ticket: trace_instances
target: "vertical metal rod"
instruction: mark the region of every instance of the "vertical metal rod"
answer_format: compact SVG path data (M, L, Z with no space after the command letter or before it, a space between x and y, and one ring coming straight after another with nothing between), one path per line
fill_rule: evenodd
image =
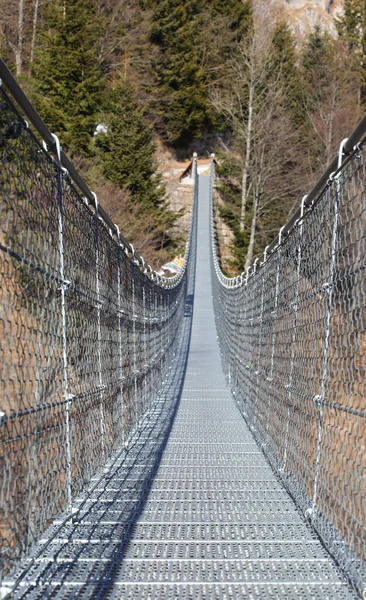
M262 270L262 282L261 301L260 318L259 316L260 328L258 340L258 355L257 368L255 373L256 375L256 386L255 390L254 411L254 415L255 423L257 420L257 405L259 382L260 369L261 351L262 344L263 322L264 298L264 276Z
M257 279L253 278L251 288L252 288L251 301L251 316L249 320L250 328L251 347L250 358L250 375L250 385L248 389L250 396L250 404L248 404L249 410L251 411L250 418L254 417L255 390L254 379L255 374L254 357L254 350L255 342L253 332L254 334L254 308L256 303L255 292L256 284L256 280Z
M117 300L118 306L118 343L119 365L120 390L121 410L121 416L123 431L122 430L124 440L126 433L125 425L126 421L123 386L124 380L123 357L122 323L122 316L121 293L121 258L122 250L120 242L119 233L119 229L117 229L118 235L118 275L117 292L118 296Z
M280 267L281 249L279 249L278 253L276 274L275 297L274 308L272 312L273 320L272 342L271 349L270 373L267 381L272 382L273 380L274 360L276 337L276 324L278 305L279 286L280 274ZM272 392L268 394L267 415L266 421L267 427L266 426L267 441L268 443L269 432L270 418L271 402Z
M148 366L147 361L147 351L146 328L146 301L145 282L144 280L142 295L143 322L143 348L144 356L143 360L144 368L144 400L143 398L144 406L144 413L146 409L147 399L147 370Z
M163 368L164 346L164 345L165 324L163 320L164 318L162 314L160 316L160 327L161 325L160 332L160 371L161 369L160 378L162 382L164 369ZM166 314L164 296L162 292L161 291L160 307L163 307L164 316Z
M157 336L159 336L158 327L158 288L154 287L154 321L156 326L155 330L154 341L154 347L153 362L154 366L153 373L152 385L155 385L156 379L156 374L158 358L159 350Z
M291 390L293 378L295 354L295 346L296 336L297 318L299 295L300 276L302 253L303 220L304 208L304 204L307 197L306 195L302 201L301 205L300 222L300 228L299 241L297 249L297 268L296 272L297 276L295 296L294 307L294 313L291 344L290 368L289 379L287 384L288 394L288 403L286 420L283 464L282 469L285 470L287 463L288 441L290 413L292 394Z
M329 280L323 286L324 293L326 294L326 305L325 328L322 362L322 371L320 397L316 399L319 403L319 417L316 452L314 483L311 513L313 517L315 513L318 490L320 461L322 440L323 420L324 407L327 377L328 357L330 334L331 317L333 300L333 293L334 277L336 265L336 251L339 208L340 184L341 172L336 177L334 204L334 218L331 243L331 253L329 271ZM344 140L340 149L340 158L342 155Z
M100 267L99 244L99 223L98 206L99 206L96 194L93 193L94 195L96 206L95 216L96 230L96 281L97 303L97 337L98 359L99 394L100 400L100 422L101 444L103 457L105 454L106 449L105 446L105 430L104 407L103 379L102 374L102 343L101 320L101 305L100 282Z
M69 392L68 369L67 323L66 308L66 290L68 289L70 282L65 280L64 246L63 206L63 190L62 177L61 154L61 149L58 137L54 134L52 134L56 144L58 164L57 174L58 196L58 221L59 243L60 269L61 289L61 307L62 329L63 351L63 368L64 390L64 397L66 401L65 430L66 428L66 460L67 500L68 510L71 510L72 494L72 462L70 417L71 397Z
M136 320L135 297L135 285L133 277L132 279L132 322L133 344L133 366L134 388L135 414L136 424L138 422L140 415L138 404L137 376L137 364L136 341Z

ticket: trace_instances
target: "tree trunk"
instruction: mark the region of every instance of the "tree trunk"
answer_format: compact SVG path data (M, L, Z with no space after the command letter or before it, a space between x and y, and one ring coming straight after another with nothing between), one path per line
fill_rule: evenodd
M259 196L259 192L254 193L253 213L252 215L251 230L250 239L246 257L245 266L245 272L250 265L252 261L254 250L255 238L257 218Z
M34 10L33 21L32 38L31 43L30 60L30 64L32 65L34 58L34 54L36 35L37 28L38 14L39 4L39 0L35 0Z
M246 141L246 153L245 157L242 181L242 195L241 204L240 227L240 231L243 232L245 225L246 208L247 198L248 175L251 147L252 122L253 114L253 82L251 81L249 92L248 115L248 119Z
M24 28L24 0L19 0L19 4L18 27L18 42L15 51L16 75L18 78L21 74L22 70L22 51Z
M333 130L334 119L335 107L335 91L332 95L332 103L329 111L328 118L326 134L326 165L329 165L333 157L332 152Z

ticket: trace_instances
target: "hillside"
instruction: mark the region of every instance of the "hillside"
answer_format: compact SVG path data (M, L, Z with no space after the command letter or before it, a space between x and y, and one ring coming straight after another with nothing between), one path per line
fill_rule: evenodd
M323 29L336 36L336 28L334 22L334 17L339 17L342 13L344 0L264 0L253 0L254 9L260 16L269 11L273 12L274 16L279 16L287 20L296 37L300 39L307 35L316 25L320 25Z
M230 272L239 271L269 244L334 155L341 140L349 133L366 107L365 3L357 0L213 0L209 4L203 0L120 0L47 0L34 4L34 0L0 0L0 51L50 129L56 135L118 227L152 265L157 267L183 248L188 219L186 186L179 179L194 151L204 160L212 151L217 155L220 195L220 216L229 234L231 259ZM348 9L337 26L333 18L340 14L345 1Z

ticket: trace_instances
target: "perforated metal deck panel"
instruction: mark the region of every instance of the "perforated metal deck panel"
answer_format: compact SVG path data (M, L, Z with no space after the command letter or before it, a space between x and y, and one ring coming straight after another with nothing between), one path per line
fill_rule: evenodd
M209 180L201 175L199 183L199 199L198 240L192 336L187 369L181 401L166 448L147 501L135 526L121 566L109 588L106 598L156 599L277 598L309 598L330 599L353 598L354 594L342 577L336 566L275 476L255 442L237 408L224 380L215 329L211 289L209 229Z
M160 465L153 479L150 491L141 512L142 501L156 463L155 446L163 447L162 441L167 434L175 408L164 396L157 400L155 416L151 415L126 456L122 454L80 499L81 509L73 523L64 524L43 553L33 557L32 567L20 587L16 598L151 599L182 599L186 600L259 598L336 600L354 598L355 594L277 479L255 442L229 392L224 379L216 336L211 295L209 243L209 178L200 177L200 189L196 281L191 344L181 400ZM178 392L183 360L177 357L175 379ZM53 534L51 529L42 541L46 545Z

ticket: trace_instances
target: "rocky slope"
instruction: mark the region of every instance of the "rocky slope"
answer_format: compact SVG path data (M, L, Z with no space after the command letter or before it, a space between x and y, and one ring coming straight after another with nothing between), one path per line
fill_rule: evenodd
M255 12L259 17L272 19L277 16L286 18L297 37L302 37L305 35L318 24L324 29L335 35L336 31L334 23L334 18L340 15L343 9L344 0L253 0Z

